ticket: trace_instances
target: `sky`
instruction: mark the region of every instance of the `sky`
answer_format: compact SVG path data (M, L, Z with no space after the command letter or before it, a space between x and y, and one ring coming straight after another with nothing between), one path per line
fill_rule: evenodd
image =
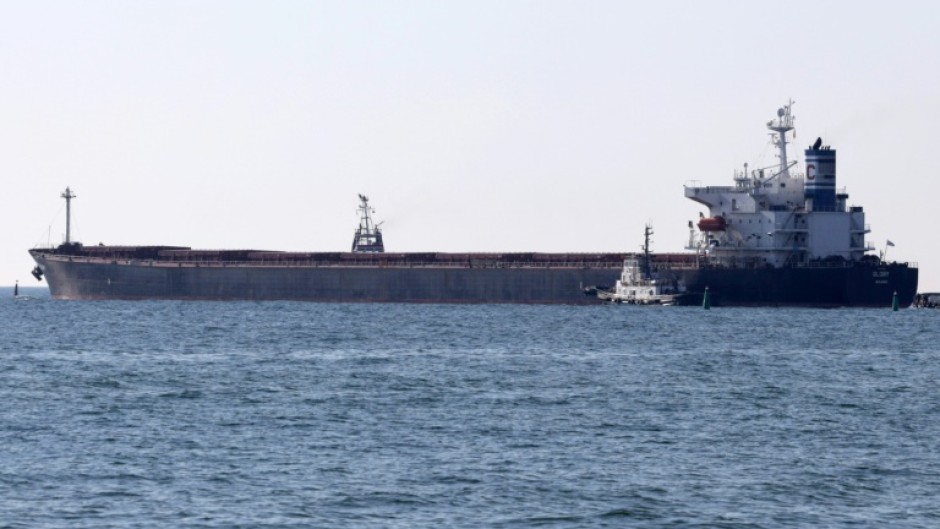
M871 229L868 242L894 259L919 263L921 291L940 291L940 252L934 215L940 191L936 152L940 109L940 3L825 1L756 2L752 1L342 1L0 1L0 285L34 285L28 248L61 242L65 231L64 188L73 189L73 238L86 244L175 245L208 248L320 251L347 251L357 224L357 193L368 195L383 226L387 251L460 251L625 252L639 249L645 223L653 223L655 252L682 251L688 239L687 221L698 217L701 206L683 197L686 184L731 185L735 169L775 163L765 124L787 100L794 100L797 140L789 154L802 162L802 151L818 137L838 151L838 186L847 188L850 205L864 206Z

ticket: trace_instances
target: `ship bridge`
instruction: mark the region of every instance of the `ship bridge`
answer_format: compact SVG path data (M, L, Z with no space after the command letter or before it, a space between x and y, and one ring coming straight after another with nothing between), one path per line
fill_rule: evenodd
M746 163L733 174L734 186L702 186L695 182L685 185L685 197L708 207L708 217L703 214L698 223L700 234L697 239L691 223L690 248L708 254L713 261L722 264L746 262L761 266L783 266L830 258L857 261L870 249L863 238L869 230L861 207L846 208L847 192L836 188L836 152L819 139L805 151L805 173L790 172L798 163L787 159L788 134L793 128L792 101L777 111L777 118L767 123L772 142L777 149L778 164L751 170Z

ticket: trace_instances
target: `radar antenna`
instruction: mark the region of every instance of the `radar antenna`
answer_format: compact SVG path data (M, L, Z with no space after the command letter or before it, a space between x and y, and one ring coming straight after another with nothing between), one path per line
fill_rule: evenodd
M382 235L380 227L381 223L377 224L373 224L371 215L375 210L369 206L367 195L359 194L360 204L358 208L360 219L360 223L355 233L352 245L352 252L357 253L384 253L384 247Z

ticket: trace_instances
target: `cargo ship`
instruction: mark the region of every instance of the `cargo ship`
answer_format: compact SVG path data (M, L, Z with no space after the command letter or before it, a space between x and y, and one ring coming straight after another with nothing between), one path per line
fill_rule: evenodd
M715 306L891 306L895 293L903 306L910 306L916 293L918 272L914 264L888 262L864 242L869 230L862 207L846 207L847 193L836 188L835 151L819 141L805 151L805 173L797 173L787 158L788 135L793 129L792 101L769 124L781 163L772 167L735 172L733 186L685 186L685 196L708 207L709 214L690 224L689 248L679 253L632 253L386 253L381 226L374 223L368 198L360 194L359 223L349 252L298 252L251 250L202 250L181 246L86 246L70 238L72 189L66 188L66 232L63 244L29 250L36 264L32 275L47 282L53 299L289 300L331 302L496 303L598 304L597 291L609 290L622 275L624 263L641 259L650 279L677 291L676 304L698 304L708 287Z

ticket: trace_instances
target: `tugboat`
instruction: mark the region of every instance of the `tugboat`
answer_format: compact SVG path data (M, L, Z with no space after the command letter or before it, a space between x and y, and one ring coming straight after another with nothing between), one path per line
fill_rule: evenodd
M619 304L648 305L661 305L668 306L673 305L683 289L677 282L665 282L653 277L651 262L650 238L653 233L651 225L645 225L642 259L635 256L630 256L625 259L623 269L620 278L616 283L613 289L607 289L595 287L594 291L599 299Z

